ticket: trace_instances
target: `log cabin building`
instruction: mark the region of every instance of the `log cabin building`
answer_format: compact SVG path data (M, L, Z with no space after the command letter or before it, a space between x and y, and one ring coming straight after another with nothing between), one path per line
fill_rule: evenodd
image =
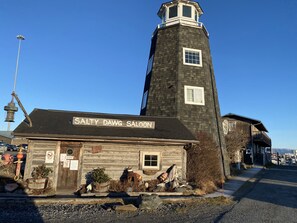
M119 179L125 168L132 167L133 171L142 175L143 180L156 179L161 173L166 171L171 165L176 164L179 177L185 180L186 176L187 166L186 168L187 156L185 146L190 143L198 143L196 139L190 131L176 118L138 116L128 115L120 115L93 113L50 110L36 109L29 115L34 125L30 128L24 121L17 127L14 132L15 137L27 138L29 145L28 149L24 179L31 178L33 167L44 164L48 167L52 167L53 173L51 177L53 182L53 188L58 191L67 190L75 190L81 185L86 183L86 177L89 172L98 167L104 167L108 175L114 179Z

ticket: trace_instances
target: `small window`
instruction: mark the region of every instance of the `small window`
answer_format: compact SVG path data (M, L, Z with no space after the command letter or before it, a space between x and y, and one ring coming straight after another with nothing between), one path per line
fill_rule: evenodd
M148 75L151 71L153 66L154 55L152 55L148 62L147 70L146 74Z
M158 152L142 152L142 168L145 169L160 169L160 153Z
M177 17L177 6L173 6L169 8L169 18Z
M229 125L228 128L229 126L229 131L234 131L236 128L236 121L229 121Z
M166 11L165 9L162 15L162 24L166 22Z
M195 10L195 21L197 21L198 23L199 19L198 12Z
M148 91L146 91L143 96L141 109L144 109L146 106L147 105Z
M204 93L204 89L203 87L185 86L184 90L185 96L185 104L200 105L205 105Z
M198 66L202 67L202 54L201 50L191 49L187 48L183 48L184 55L183 62L186 65Z
M187 17L191 18L192 17L192 13L191 10L192 12L192 7L190 6L183 5L183 16L185 17Z

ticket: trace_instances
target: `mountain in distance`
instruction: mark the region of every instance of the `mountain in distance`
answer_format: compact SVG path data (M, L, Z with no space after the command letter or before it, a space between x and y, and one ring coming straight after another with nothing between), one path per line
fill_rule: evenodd
M272 153L277 153L281 154L290 153L294 153L295 150L291 149L283 148L272 148Z

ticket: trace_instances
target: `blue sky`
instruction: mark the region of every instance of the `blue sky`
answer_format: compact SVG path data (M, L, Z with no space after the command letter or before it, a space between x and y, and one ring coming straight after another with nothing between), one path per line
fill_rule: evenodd
M132 0L122 1L74 0L28 0L24 1L14 0L0 0L0 107L0 130L6 130L4 106L11 100L18 44L16 37L20 33L27 39L22 42L22 47L16 91L29 114L35 108L130 114L139 114L151 36L160 20L156 14L163 0L141 1ZM205 13L199 20L204 23L210 34L210 42L222 115L229 112L261 120L268 130L274 147L297 149L297 99L296 77L297 73L297 0L240 0L229 0L221 1L202 0L199 2ZM11 125L12 130L25 118L20 110L16 115L16 122Z

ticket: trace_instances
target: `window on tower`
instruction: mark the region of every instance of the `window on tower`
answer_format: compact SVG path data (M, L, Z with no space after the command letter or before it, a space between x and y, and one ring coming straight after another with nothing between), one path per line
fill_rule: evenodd
M185 65L189 65L202 67L202 54L201 50L192 49L188 48L183 48L183 52L184 54L183 58L183 62Z
M191 6L183 5L183 15L184 17L188 17L191 18L192 16L192 7Z
M195 10L195 21L199 22L199 18L197 10Z
M185 100L185 104L200 105L205 105L204 90L204 88L202 87L189 86L185 86L184 88Z
M146 74L148 75L151 71L153 66L154 55L152 55L148 62L147 70Z
M143 96L142 102L141 109L144 109L146 106L147 105L148 91L146 91Z
M176 5L169 8L169 18L177 17L178 11L178 9Z

